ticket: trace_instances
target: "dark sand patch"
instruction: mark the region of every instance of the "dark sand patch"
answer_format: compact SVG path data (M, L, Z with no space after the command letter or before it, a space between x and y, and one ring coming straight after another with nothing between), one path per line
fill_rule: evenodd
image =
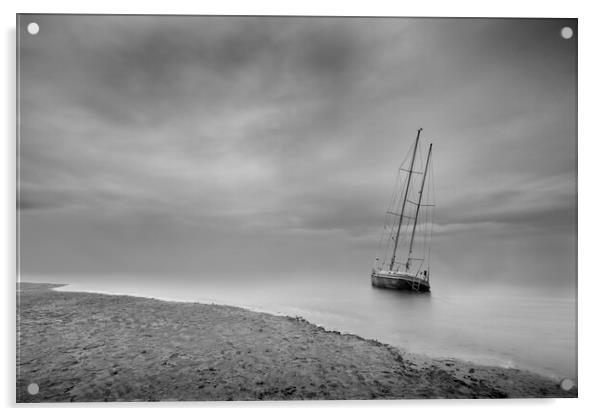
M18 289L20 312L17 323L17 402L115 401L366 399L550 397L577 397L577 389L567 392L560 389L558 381L520 370L481 366L455 360L431 360L409 354L379 342L323 329L302 319L275 316L234 307L203 304L168 302L138 297L52 291L60 285L22 283ZM31 395L26 391L29 383L38 383L39 394Z

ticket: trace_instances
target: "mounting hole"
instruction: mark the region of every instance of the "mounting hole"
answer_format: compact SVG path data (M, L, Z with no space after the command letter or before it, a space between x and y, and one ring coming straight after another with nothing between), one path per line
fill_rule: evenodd
M27 386L27 390L30 395L34 395L38 394L39 390L39 385L36 383L31 383Z
M565 39L571 39L573 36L573 29L570 27L566 26L561 29L561 36Z
M28 24L27 29L28 33L32 34L30 35L35 35L39 32L40 28L38 24L34 22Z
M565 391L569 391L575 386L574 382L571 379L565 378L561 380L560 385L561 389Z

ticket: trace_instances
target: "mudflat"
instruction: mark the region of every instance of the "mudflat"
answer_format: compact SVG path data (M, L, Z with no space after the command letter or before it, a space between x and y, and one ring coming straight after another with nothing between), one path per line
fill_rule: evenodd
M22 283L17 287L17 402L167 401L398 399L464 398L575 397L578 390L563 391L558 381L522 370L483 366L452 359L431 359L406 352L380 342L324 329L299 318L277 316L228 306L164 301L139 297L53 291L61 285ZM29 394L28 387L33 382L40 387L36 394Z

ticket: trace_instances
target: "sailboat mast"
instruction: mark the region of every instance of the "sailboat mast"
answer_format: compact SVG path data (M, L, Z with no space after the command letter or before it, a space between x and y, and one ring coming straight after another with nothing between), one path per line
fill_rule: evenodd
M431 155L432 147L432 142L429 146L429 149L426 162L422 180L416 211L410 242L408 255L408 259L406 263L406 271L409 271L410 262L413 246L415 234L421 202L423 194L423 191L428 171L429 163Z
M413 169L420 136L422 128L418 128L417 134L410 167L402 205L401 213L400 213L393 251L389 270L393 270L394 265L395 261L401 227L403 220L404 213L411 179L413 173Z

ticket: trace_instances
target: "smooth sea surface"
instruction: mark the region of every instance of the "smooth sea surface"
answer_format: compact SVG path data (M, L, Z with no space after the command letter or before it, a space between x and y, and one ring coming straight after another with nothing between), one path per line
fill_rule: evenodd
M175 301L191 301L232 305L270 313L302 317L327 329L351 333L385 342L413 353L423 354L433 357L457 358L477 363L530 370L552 377L577 378L577 347L576 298L563 293L540 293L535 290L522 290L491 286L445 285L433 278L431 294L406 293L372 287L368 273L362 275L332 278L328 276L289 276L249 278L224 276L218 280L186 277L97 276L84 278L75 276L22 276L20 281L67 283L61 290L135 295Z

